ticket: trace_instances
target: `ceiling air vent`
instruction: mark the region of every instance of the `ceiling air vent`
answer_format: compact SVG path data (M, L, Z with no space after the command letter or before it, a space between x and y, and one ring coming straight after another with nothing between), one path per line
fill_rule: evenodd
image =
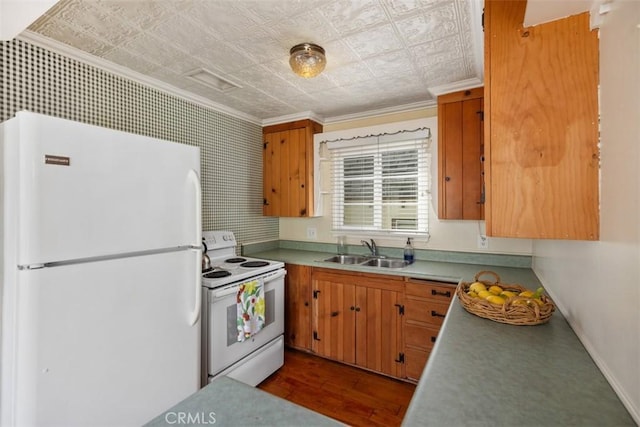
M184 74L189 78L205 86L212 88L221 92L227 92L237 88L241 88L240 85L224 78L204 68L200 68Z

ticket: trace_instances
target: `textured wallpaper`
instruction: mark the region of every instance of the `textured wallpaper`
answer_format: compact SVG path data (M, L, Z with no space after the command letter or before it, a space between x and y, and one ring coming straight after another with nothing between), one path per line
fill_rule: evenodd
M13 117L17 111L25 110L201 147L201 177L203 192L203 229L208 230L231 230L242 244L278 239L278 218L262 217L262 130L260 126L198 105L45 49L19 40L0 42L0 122Z

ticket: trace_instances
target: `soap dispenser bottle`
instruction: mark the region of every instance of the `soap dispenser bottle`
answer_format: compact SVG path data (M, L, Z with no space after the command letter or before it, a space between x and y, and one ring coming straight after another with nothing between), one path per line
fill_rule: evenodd
M410 237L409 239L408 237L406 245L404 248L404 261L408 263L408 264L412 264L414 261L414 249L412 246Z

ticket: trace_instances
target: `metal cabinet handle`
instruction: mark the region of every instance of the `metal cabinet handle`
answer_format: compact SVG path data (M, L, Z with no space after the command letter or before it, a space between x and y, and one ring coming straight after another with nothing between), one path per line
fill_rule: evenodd
M433 310L431 312L431 316L434 317L440 317L444 318L446 316L443 314L441 314Z
M432 288L431 293L434 296L438 296L451 297L451 292L449 291L441 292L434 289L433 290Z

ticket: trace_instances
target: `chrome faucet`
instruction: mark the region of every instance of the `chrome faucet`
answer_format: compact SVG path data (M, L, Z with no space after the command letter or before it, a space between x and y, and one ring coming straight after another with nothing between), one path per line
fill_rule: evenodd
M373 239L370 239L371 245L370 243L364 240L361 240L361 243L367 247L371 252L372 256L377 257L379 256L378 249Z

